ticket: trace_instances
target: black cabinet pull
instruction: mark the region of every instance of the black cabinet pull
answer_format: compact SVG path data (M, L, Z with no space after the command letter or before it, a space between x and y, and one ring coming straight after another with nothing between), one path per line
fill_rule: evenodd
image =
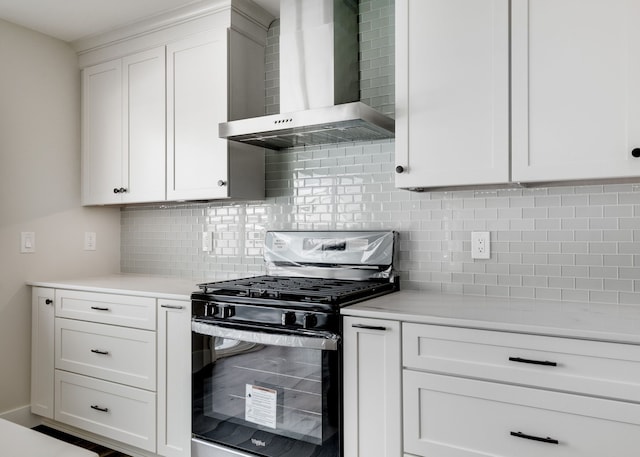
M395 168L396 173L401 174L405 171L404 167L399 165Z
M90 408L101 412L109 412L109 409L107 408L103 408L97 405L91 405Z
M101 307L93 306L91 308L92 310L103 311L110 311L110 309L105 307Z
M114 188L113 190L113 194L114 193L116 194L120 192L120 189L116 188Z
M531 435L525 434L521 432L515 432L511 431L510 435L515 437L525 439L558 445L559 441L555 439L548 437L545 438Z
M636 158L640 157L640 148L634 148L631 152L632 156L635 158Z
M102 355L109 355L109 353L108 351L104 351L96 349L92 349L90 350L93 354L94 353Z
M361 324L352 324L352 327L355 328L365 329L369 330L386 331L387 329L386 327L380 326L372 326Z
M53 304L53 300L51 299L47 299L49 298L45 299L45 303L46 305L50 305Z
M526 359L518 357L509 357L509 361L513 361L514 362L531 364L547 366L557 366L556 362Z
M169 305L163 304L161 306L162 308L171 309L180 310L184 309L184 306L173 305Z

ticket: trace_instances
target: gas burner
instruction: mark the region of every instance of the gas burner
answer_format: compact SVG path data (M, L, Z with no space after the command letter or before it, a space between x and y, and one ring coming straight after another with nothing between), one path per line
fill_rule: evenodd
M307 303L315 303L339 306L358 298L374 295L384 291L391 291L395 289L395 284L388 281L370 280L363 281L306 277L284 277L264 275L260 276L224 281L198 284L203 293L209 295L213 298L222 296L227 297L252 298L256 303L262 300L284 300L288 302Z

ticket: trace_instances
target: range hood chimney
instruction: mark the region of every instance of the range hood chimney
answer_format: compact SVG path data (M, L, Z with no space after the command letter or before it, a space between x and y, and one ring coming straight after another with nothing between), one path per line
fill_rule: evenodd
M219 137L272 149L281 149L306 145L316 145L343 142L382 140L394 137L395 121L360 101L359 76L358 12L357 0L280 0L280 114L233 121L219 124Z

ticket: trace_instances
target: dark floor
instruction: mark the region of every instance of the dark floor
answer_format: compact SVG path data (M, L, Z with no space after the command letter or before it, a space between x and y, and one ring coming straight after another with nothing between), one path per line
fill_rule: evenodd
M77 446L87 449L96 453L101 457L130 457L128 455L105 447L71 435L54 429L44 425L40 425L33 428L34 430Z

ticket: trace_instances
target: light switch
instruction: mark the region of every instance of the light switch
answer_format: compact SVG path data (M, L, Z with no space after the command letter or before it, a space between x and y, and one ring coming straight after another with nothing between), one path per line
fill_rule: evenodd
M96 250L96 246L97 240L96 232L85 232L84 243L84 250L89 251L94 251Z
M21 238L20 253L35 253L35 232L21 232Z

